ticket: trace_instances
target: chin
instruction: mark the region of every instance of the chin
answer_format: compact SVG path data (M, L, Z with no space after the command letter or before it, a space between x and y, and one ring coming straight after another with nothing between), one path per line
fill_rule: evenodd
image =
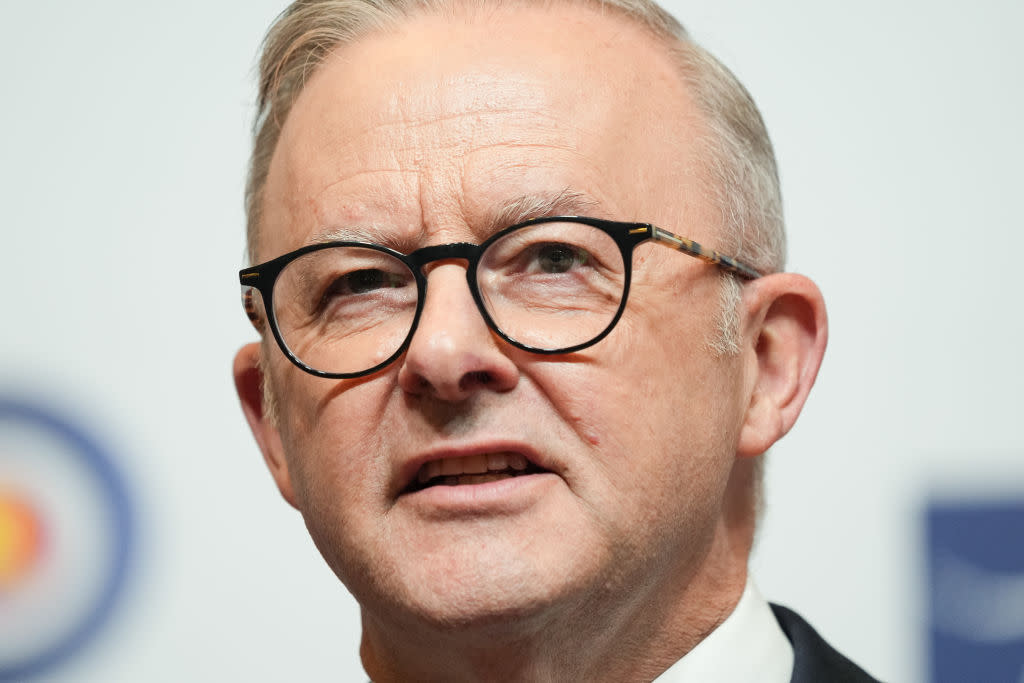
M380 617L431 631L450 633L473 632L492 639L498 635L532 631L557 618L579 600L587 591L569 579L575 573L565 566L557 568L521 555L495 562L493 554L475 558L457 550L449 553L440 552L411 561L405 558L370 585L348 586L365 609Z

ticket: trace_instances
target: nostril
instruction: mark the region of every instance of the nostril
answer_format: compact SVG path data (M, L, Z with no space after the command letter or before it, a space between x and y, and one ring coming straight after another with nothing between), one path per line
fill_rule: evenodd
M473 386L484 386L490 384L493 380L493 379L489 371L473 371L465 374L460 384L463 389L469 388Z

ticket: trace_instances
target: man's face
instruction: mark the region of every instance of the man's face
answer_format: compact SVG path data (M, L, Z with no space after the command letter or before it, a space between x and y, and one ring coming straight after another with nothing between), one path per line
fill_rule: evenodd
M470 297L463 261L444 261L430 266L424 313L407 354L373 376L349 381L319 379L293 367L271 344L265 366L277 397L284 469L277 473L282 489L301 511L318 548L370 615L380 620L418 618L454 626L553 613L575 614L683 589L697 573L710 571L715 539L721 539L723 500L744 408L739 359L717 357L707 344L716 334L719 278L716 269L671 250L643 244L634 255L634 278L625 314L609 337L583 352L543 357L511 348L489 331ZM482 241L505 221L549 213L582 213L610 219L652 222L715 247L720 243L718 216L705 196L697 139L706 132L669 58L653 38L614 15L569 7L478 12L454 19L423 16L339 50L313 75L291 111L274 156L266 189L261 261L327 237L369 239L407 252L433 244ZM528 462L533 473L461 478L459 485L414 486L421 469L440 467L447 473L514 468Z

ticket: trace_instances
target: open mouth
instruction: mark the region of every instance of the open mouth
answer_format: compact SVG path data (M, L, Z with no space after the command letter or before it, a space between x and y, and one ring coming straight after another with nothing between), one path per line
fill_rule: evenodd
M419 469L415 478L406 489L406 493L410 493L434 486L450 486L482 484L519 476L540 473L546 471L529 461L520 453L492 453L434 460L424 463Z

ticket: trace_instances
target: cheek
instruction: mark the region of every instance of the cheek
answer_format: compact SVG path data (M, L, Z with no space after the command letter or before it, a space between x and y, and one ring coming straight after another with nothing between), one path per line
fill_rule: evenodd
M322 513L331 510L347 518L350 510L368 509L375 501L374 495L386 485L383 477L387 470L378 466L379 460L388 458L387 441L383 437L389 427L380 420L387 399L386 378L378 376L369 381L348 383L289 373L278 396L282 443L295 491L305 515Z
M547 368L548 376L533 374L564 421L573 429L583 449L565 478L568 485L622 566L665 561L664 548L676 548L673 557L691 557L705 546L713 532L732 461L732 452L720 426L723 415L708 407L717 399L706 390L715 383L700 381L652 353L635 356L629 365L607 367L582 363L560 368Z
M386 545L385 521L389 447L387 435L391 429L386 420L382 421L384 398L378 386L386 382L366 382L339 392L340 383L310 378L319 383L313 386L297 384L292 395L300 398L295 403L282 405L282 440L299 509L312 539L329 566L347 586L371 580L375 568L366 549Z
M679 479L685 488L710 485L728 471L734 452L738 416L735 407L739 376L735 361L715 356L708 344L717 311L714 289L703 282L718 283L714 277L677 287L678 277L655 285L642 280L632 295L622 318L610 335L595 346L577 354L572 362L540 362L531 374L561 416L593 452L593 460L618 490L649 487L637 501L658 494L658 477Z

